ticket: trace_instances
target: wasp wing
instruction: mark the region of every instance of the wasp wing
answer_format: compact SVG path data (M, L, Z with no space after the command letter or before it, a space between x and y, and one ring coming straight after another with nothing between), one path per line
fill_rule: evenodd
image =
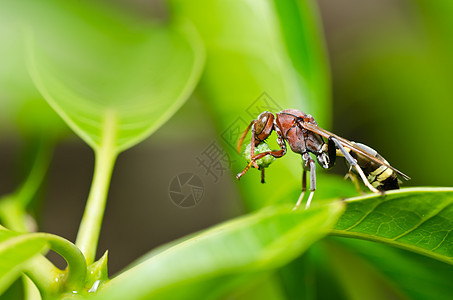
M343 146L348 148L355 152L360 154L366 157L375 162L385 166L391 169L401 175L404 179L408 180L411 178L388 164L381 161L375 157L371 155L359 147L358 147L348 140L315 125L307 122L298 122L302 127L310 131L320 135L328 139L328 138L333 137L340 141Z

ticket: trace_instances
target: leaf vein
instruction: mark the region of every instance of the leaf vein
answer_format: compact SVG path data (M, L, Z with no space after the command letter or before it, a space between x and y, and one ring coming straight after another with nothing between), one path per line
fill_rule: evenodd
M452 203L451 204L448 200L447 203L436 210L435 210L430 214L420 220L416 225L404 232L400 234L393 238L392 239L396 241L397 240L403 237L412 232L416 229L420 227L422 225L427 221L431 219L436 216L451 205Z
M348 231L354 228L359 225L362 221L372 213L382 202L377 202L372 208L359 219L356 223L345 229L344 230Z
M449 229L443 238L438 244L438 245L431 249L433 250L430 250L434 252L436 250L444 243L451 232L451 229L450 231Z

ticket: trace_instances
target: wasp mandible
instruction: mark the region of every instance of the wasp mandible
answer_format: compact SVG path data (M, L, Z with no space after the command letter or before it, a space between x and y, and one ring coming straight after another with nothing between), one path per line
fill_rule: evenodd
M237 174L236 178L239 179L252 167L259 169L256 161L268 155L279 159L287 153L286 144L287 141L292 151L301 155L303 163L302 192L294 208L298 208L302 202L307 185L307 170L310 174L310 194L307 200L306 209L310 206L316 186L315 162L310 153L314 154L319 165L326 170L334 165L337 156L343 156L351 169L359 175L363 182L372 192L376 193L399 188L397 173L407 180L411 178L393 167L373 149L365 145L347 140L319 127L312 116L295 109L287 109L275 114L267 111L260 114L257 119L251 121L239 141L237 147L238 153L250 128L252 133L250 146L251 160L241 173ZM270 150L255 155L254 149L268 138L274 130L277 135L277 140L280 150ZM261 181L264 182L264 168L261 168Z

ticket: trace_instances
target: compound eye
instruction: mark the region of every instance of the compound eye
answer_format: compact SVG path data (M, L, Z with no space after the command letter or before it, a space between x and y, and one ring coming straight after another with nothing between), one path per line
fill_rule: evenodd
M255 124L255 134L257 135L261 133L264 129L266 123L264 123L263 124L262 119L258 119Z
M269 116L268 118L268 113L263 113L258 116L258 119L255 124L255 132L256 134L260 134L264 129L266 127L267 123Z

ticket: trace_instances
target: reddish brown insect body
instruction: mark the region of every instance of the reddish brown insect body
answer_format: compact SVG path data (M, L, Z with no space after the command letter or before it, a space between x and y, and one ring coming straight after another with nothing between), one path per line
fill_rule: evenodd
M262 112L257 119L251 122L239 140L237 149L239 153L248 131L252 128L251 145L251 160L242 172L237 175L238 179L246 173L251 166L259 168L256 161L267 155L279 158L286 154L286 141L293 152L301 154L303 163L302 192L295 207L299 206L303 198L306 187L306 171L310 171L310 194L306 205L308 209L316 188L315 161L311 158L310 153L314 154L319 164L325 169L332 167L335 162L337 151L339 155L344 156L351 168L355 169L367 187L374 192L379 192L376 187L383 190L387 187L398 187L396 173L401 174L405 179L409 179L409 177L392 167L372 149L366 146L351 142L317 126L316 122L312 116L295 109L286 109L275 115L269 112ZM280 150L268 151L254 155L254 148L269 137L273 130L277 133L277 140ZM376 167L375 171L368 168L366 176L360 165L369 166L371 161ZM264 184L264 168L262 168L262 181ZM368 181L367 177L372 179L373 185ZM351 149L356 158L350 155ZM328 139L328 144L324 141L323 137ZM374 174L379 170L380 174Z

